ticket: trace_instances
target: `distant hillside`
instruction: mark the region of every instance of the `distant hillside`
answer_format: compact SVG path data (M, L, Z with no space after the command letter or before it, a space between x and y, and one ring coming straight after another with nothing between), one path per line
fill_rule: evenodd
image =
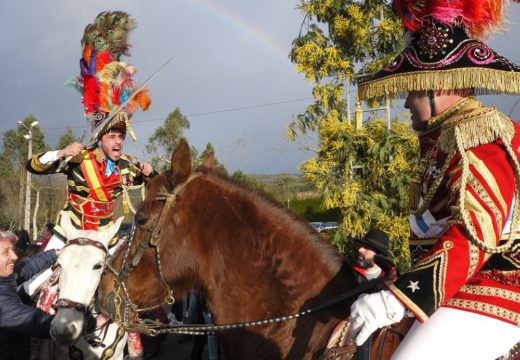
M284 203L288 200L312 198L319 198L320 194L313 189L310 185L306 183L304 179L301 175L291 174L282 174L264 175L252 174L254 175L249 175L264 186L264 190L269 193L280 202Z

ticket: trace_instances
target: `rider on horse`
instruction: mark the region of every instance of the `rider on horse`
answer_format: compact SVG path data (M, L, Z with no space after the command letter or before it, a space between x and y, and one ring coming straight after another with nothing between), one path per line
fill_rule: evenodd
M27 163L27 170L35 174L52 174L61 172L67 175L67 201L63 210L67 212L76 227L85 230L103 230L112 224L115 201L128 187L141 184L145 178L153 174L152 166L143 162L137 162L133 157L122 154L126 131L135 139L130 123L131 116L138 106L147 111L151 101L143 89L126 106L119 110L119 105L136 89L131 77L136 71L135 67L120 61L121 55L127 55L130 45L126 42L128 34L135 26L135 22L125 12L103 12L97 16L95 23L87 26L82 40L83 56L80 62L81 73L75 86L82 91L85 115L91 126L92 136L90 143L96 144L90 148L85 148L82 144L75 142L60 150L36 154ZM54 229L54 234L63 239L63 233L58 224ZM103 121L115 111L118 111L107 124ZM63 158L71 157L65 166L61 165ZM124 195L124 207L126 211L128 198Z
M406 312L414 315L417 320L394 355L395 359L432 359L453 358L494 359L507 353L520 340L520 257L519 221L520 173L520 127L493 107L484 106L473 96L481 94L520 94L520 68L495 52L478 40L501 24L502 6L501 1L394 0L394 9L403 22L410 40L407 46L385 69L359 83L359 96L364 100L408 93L405 106L411 110L413 128L419 132L420 160L410 191L411 215L411 253L414 264L393 283L387 282L387 290L360 297L352 306L352 334L359 346L378 328L400 321Z
M130 44L126 41L129 34L135 27L135 21L126 13L118 11L100 13L96 18L94 23L86 26L82 40L82 57L80 61L81 74L73 84L81 93L86 118L91 125L92 137L88 142L94 146L84 147L80 142L75 142L60 150L36 154L27 163L27 170L35 174L47 174L64 173L67 177L67 200L63 210L67 213L75 227L82 230L103 230L112 225L116 199L123 194L124 213L128 212L129 198L127 191L130 187L140 185L155 173L150 164L137 161L134 157L122 154L124 142L127 132L135 139L135 135L130 127L130 120L134 111L139 107L143 110L147 110L151 102L146 89L141 90L136 93L137 87L131 79L136 72L135 67L120 61L121 55L129 55ZM64 244L64 232L57 224L54 229L54 234L46 248L61 248ZM125 103L130 96L131 100Z

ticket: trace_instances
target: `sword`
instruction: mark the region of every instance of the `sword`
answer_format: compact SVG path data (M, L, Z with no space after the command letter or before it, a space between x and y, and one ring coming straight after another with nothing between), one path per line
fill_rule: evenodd
M163 68L173 60L173 56L169 58L156 70L135 90L130 94L128 98L109 114L90 134L88 138L88 142L84 147L88 149L92 147L96 142L96 138L99 133L125 106L155 77ZM58 171L61 171L70 160L73 156L69 156L63 160L58 168Z

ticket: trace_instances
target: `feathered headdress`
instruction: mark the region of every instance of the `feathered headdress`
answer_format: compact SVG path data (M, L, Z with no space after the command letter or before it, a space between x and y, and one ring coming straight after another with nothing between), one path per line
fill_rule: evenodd
M520 94L520 68L495 52L480 41L486 39L493 31L502 30L505 1L499 0L393 0L394 12L402 21L410 41L407 47L390 64L373 76L365 78L359 82L359 95L361 99L369 99L382 96L393 96L415 90L439 90L472 89L478 94L494 94L499 93Z
M135 67L120 61L122 55L129 55L129 50L131 46L128 42L129 33L136 27L136 23L127 13L118 11L100 13L96 18L95 22L86 26L81 42L82 48L82 57L80 61L80 75L78 79L80 88L83 94L82 102L84 106L85 115L92 128L96 133L92 140L97 140L105 133L111 129L117 128L124 132L128 131L134 140L135 135L130 127L130 117L139 108L146 111L151 103L147 89L142 90L102 128L98 128L105 118L127 99L137 88L132 79L136 71Z

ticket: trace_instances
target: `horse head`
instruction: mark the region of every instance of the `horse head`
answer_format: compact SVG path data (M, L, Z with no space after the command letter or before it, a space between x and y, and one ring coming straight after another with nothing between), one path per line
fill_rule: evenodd
M107 272L102 277L98 291L99 305L104 313L118 321L122 320L119 310L126 307L126 320L134 318L139 310L149 309L164 303L172 303L176 297L187 294L195 282L193 277L195 262L191 260L191 265L186 265L186 259L194 259L188 248L182 244L190 239L184 229L174 229L176 223L184 221L182 215L186 205L184 193L187 184L198 176L198 172L192 172L190 148L184 138L171 157L172 170L154 177L147 185L147 196L136 212L134 227L126 248L122 248L112 257L109 267L113 271ZM212 165L213 157L211 154L201 167L208 167ZM164 246L164 234L169 234L168 246ZM165 273L174 274L174 279L170 276L165 277ZM177 219L172 223L165 217ZM115 307L115 297L120 309ZM167 285L173 282L174 286Z
M55 302L56 315L52 322L51 331L52 338L60 345L71 345L78 341L83 332L84 322L84 313L89 306L96 290L105 267L105 263L108 252L108 243L116 234L124 217L119 218L113 225L103 231L87 230L79 230L75 228L66 212L62 211L60 225L64 232L67 240L66 244L60 251L57 263L61 270L59 281L59 299Z

